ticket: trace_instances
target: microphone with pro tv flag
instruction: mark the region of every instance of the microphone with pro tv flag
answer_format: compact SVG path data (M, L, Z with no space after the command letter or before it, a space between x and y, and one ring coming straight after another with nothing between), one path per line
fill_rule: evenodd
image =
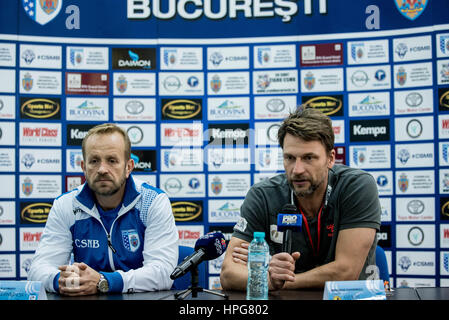
M292 204L285 204L282 208L277 217L277 232L283 232L282 252L286 252L290 254L292 253L292 235L293 231L301 231L302 222L301 215L299 215L296 206Z
M198 265L203 261L216 259L223 254L226 248L226 244L224 236L221 232L211 232L213 233L208 233L198 239L195 244L195 252L190 255L183 260L174 270L170 276L171 279L174 280L182 276Z

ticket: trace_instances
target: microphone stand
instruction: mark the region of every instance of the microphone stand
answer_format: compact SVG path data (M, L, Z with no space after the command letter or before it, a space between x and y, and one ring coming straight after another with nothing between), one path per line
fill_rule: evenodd
M178 300L183 300L190 294L191 294L193 299L198 297L198 292L204 292L210 294L219 296L227 300L228 300L228 295L199 287L198 282L199 277L198 276L199 274L197 265L190 270L191 274L191 286L187 289L181 291L174 294L174 297Z

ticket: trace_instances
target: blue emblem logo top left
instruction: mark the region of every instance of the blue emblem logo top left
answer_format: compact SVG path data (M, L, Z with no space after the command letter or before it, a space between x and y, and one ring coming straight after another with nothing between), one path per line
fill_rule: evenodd
M22 5L25 12L31 19L38 23L42 25L46 24L55 18L59 13L62 7L62 0L22 0Z

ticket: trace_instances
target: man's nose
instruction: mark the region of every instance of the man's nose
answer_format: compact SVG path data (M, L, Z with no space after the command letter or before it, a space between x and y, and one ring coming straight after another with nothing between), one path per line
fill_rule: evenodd
M295 165L293 169L293 173L296 175L300 175L300 174L304 173L305 169L304 168L303 162L302 162L301 158L297 158L295 162Z
M99 166L98 168L98 172L99 174L103 174L108 172L108 167L106 162L102 161L101 161Z

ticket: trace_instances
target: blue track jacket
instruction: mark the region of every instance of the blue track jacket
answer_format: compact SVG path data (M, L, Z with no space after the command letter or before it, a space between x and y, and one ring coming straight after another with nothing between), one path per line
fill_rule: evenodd
M52 292L58 291L59 266L69 263L71 253L73 252L75 262L83 262L99 272L103 273L109 282L110 292L138 292L170 289L173 282L169 276L176 266L178 258L178 233L175 223L170 202L166 194L162 191L130 176L127 180L124 198L117 217L112 223L110 230L106 229L101 220L92 192L87 183L55 199L28 274L28 280L41 281L46 290Z

